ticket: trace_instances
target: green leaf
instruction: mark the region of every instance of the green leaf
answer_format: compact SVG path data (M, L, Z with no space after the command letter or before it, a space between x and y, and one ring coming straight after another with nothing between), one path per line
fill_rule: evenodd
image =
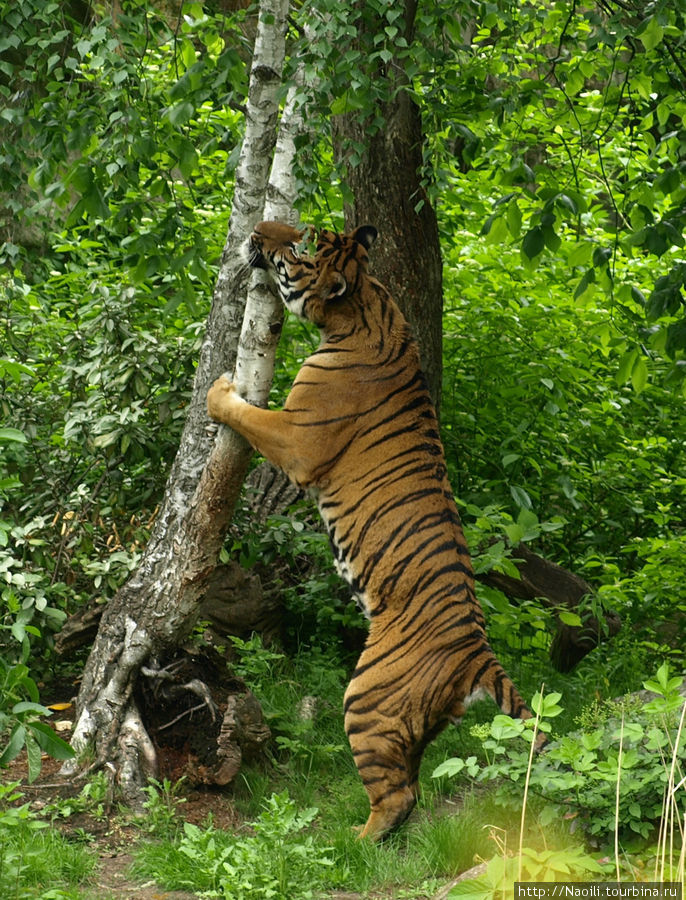
M648 377L648 369L644 359L642 356L638 356L632 368L631 377L632 386L637 393L641 393L644 389L646 385Z
M41 749L50 756L55 759L62 760L72 759L75 753L72 747L55 733L55 731L47 724L40 722L31 722L26 726L34 736Z
M515 545L521 542L524 534L523 528L519 524L511 523L504 526L504 530L511 544Z
M630 377L636 360L638 356L638 352L635 348L626 352L622 357L619 364L615 378L616 383L620 386L626 383Z
M551 718L557 716L563 711L558 702L561 698L561 693L557 692L553 692L542 697L540 692L533 696L531 706L532 710L543 718Z
M33 783L40 773L41 767L41 759L42 755L40 746L34 737L27 730L25 743L26 745L28 769L28 782Z
M21 431L17 429L9 427L0 427L0 442L6 441L7 442L11 441L21 443L27 443L26 435Z
M558 616L561 622L562 622L566 625L574 627L579 627L583 624L581 619L578 614L563 610L558 613Z
M525 489L516 485L510 485L509 490L512 498L519 508L532 509L532 503L529 495Z
M12 360L0 358L0 375L8 375L18 385L21 381L21 376L25 374L35 378L36 374L35 371L25 364Z
M590 285L595 283L595 269L591 267L585 273L578 284L574 294L574 299L576 300L583 296Z
M593 244L589 241L582 241L574 244L568 255L568 262L572 267L587 265L591 260L593 253Z
M517 526L520 530L521 534L520 540L525 541L535 540L540 534L540 525L538 517L534 511L525 507L520 509L517 519Z
M453 758L446 760L434 769L431 778L437 778L445 776L453 777L461 772L465 766L465 761L460 758Z
M536 226L525 234L522 243L522 251L529 260L533 259L543 251L546 243L543 230L540 226Z
M194 105L190 101L186 100L168 109L167 116L170 122L176 127L183 125L191 119L195 111Z
M545 245L551 252L555 252L561 247L561 239L559 236L551 226L542 227L542 229Z
M576 216L578 214L579 210L574 200L568 195L564 193L560 193L555 200L556 204Z
M25 745L26 735L26 730L23 724L16 725L11 734L10 739L3 752L0 756L0 766L5 766L19 754Z
M51 710L38 703L29 701L22 701L12 706L12 713L15 715L20 715L27 712L32 712L38 715L52 715Z
M518 238L521 232L522 216L517 203L516 200L512 200L508 205L506 215L507 226L513 238Z
M612 249L608 247L597 247L593 253L593 266L596 268L602 268L607 265L612 256Z
M493 900L495 893L495 889L492 881L486 873L473 879L470 879L460 882L452 888L450 892L447 896L446 900Z
M647 51L653 50L663 39L664 35L664 29L655 15L648 20L644 27L639 29L638 36Z
M331 115L339 115L354 110L361 110L364 106L364 101L358 93L354 91L346 91L340 96L334 99L330 106Z
M189 180L194 171L198 169L198 155L194 147L190 141L182 141L181 145L177 148L179 168L185 179Z
M110 209L106 201L100 188L94 183L89 190L82 197L82 203L85 211L95 218L107 219L110 215Z
M488 223L487 242L491 244L500 243L506 241L510 234L507 222L505 216L499 215L489 219Z
M686 318L683 318L678 321L669 325L666 332L665 351L669 357L674 357L680 352L686 350Z

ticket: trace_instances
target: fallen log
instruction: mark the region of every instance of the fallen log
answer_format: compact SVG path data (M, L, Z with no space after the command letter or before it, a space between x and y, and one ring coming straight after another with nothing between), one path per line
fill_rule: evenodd
M512 560L519 572L519 579L493 570L475 576L482 582L499 590L512 600L537 600L556 611L565 610L582 616L582 626L567 625L558 618L558 626L550 650L551 662L558 671L567 672L574 668L593 648L617 634L621 627L621 618L612 611L605 611L602 621L591 614L579 613L582 601L594 593L592 586L579 576L534 553L523 544L519 544L514 548Z
M235 561L217 567L210 579L199 619L208 623L207 638L214 645L230 634L247 639L253 631L260 634L266 644L278 640L283 621L283 610L276 598L264 596L258 576L244 571ZM519 572L519 579L493 570L476 575L478 580L500 591L513 601L526 600L537 601L556 611L565 610L580 615L583 599L594 594L592 586L581 577L533 552L521 542L514 548L512 560ZM617 613L606 611L601 619L581 612L582 626L567 625L559 619L549 654L557 671L569 672L594 648L618 633L622 623ZM252 521L262 522L270 515L286 513L289 506L304 495L288 481L287 476L264 461L247 477L244 501ZM80 647L93 642L104 606L96 605L81 610L67 620L54 640L57 655L68 656Z
M209 579L206 594L200 606L198 621L207 623L207 636L210 643L215 644L225 642L226 637L231 635L247 639L254 633L259 633L266 643L278 642L282 620L282 609L277 600L264 595L259 577L242 569L237 562L231 561L217 566ZM97 604L81 609L67 619L59 633L55 637L55 651L58 656L68 657L76 650L91 643L95 637L105 604Z

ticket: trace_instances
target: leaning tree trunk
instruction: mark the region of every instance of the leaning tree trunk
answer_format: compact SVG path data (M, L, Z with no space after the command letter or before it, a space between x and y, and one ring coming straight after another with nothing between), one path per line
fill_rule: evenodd
M77 720L71 744L78 753L92 745L96 766L107 763L117 771L126 802L140 802L140 787L155 770L156 758L136 701L142 667L154 667L159 656L180 644L192 629L207 581L216 564L217 557L251 454L250 447L223 428L215 441L206 415L205 396L214 377L235 367L250 270L241 258L240 246L263 213L271 159L276 137L288 0L261 0L247 105L245 135L237 171L230 224L197 369L190 406L178 453L169 476L162 507L138 569L106 607L83 677L77 703ZM270 327L275 304L270 296L266 311L267 323L253 311L251 320L262 322L264 335L250 339L244 334L238 354L243 382L254 377L250 356L272 361L281 323L278 312L275 327ZM250 400L265 402L271 376L269 372L249 394Z

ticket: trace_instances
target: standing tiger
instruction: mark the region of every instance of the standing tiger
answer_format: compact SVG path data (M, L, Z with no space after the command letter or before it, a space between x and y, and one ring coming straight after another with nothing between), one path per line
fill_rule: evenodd
M270 273L288 310L319 327L322 342L300 369L282 411L263 410L246 403L223 376L214 383L207 396L209 416L238 430L257 450L315 496L331 540L336 567L349 584L371 625L366 643L344 698L345 728L372 810L360 835L378 839L404 821L417 801L419 765L426 745L450 722L458 723L470 701L489 694L506 715L528 718L531 714L487 642L483 615L475 594L471 564L448 478L435 414L409 326L387 290L368 273L368 250L377 236L376 228L363 226L348 234L321 231L314 256L300 255L298 247L305 233L277 222L261 222L247 241L249 263Z

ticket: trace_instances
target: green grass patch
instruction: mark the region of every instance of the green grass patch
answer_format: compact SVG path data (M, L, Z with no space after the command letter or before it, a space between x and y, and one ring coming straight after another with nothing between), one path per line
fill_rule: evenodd
M33 820L12 823L9 828L5 816L0 821L0 896L5 900L75 900L84 896L81 889L86 885L96 863L96 857L83 846L66 840L59 832Z

